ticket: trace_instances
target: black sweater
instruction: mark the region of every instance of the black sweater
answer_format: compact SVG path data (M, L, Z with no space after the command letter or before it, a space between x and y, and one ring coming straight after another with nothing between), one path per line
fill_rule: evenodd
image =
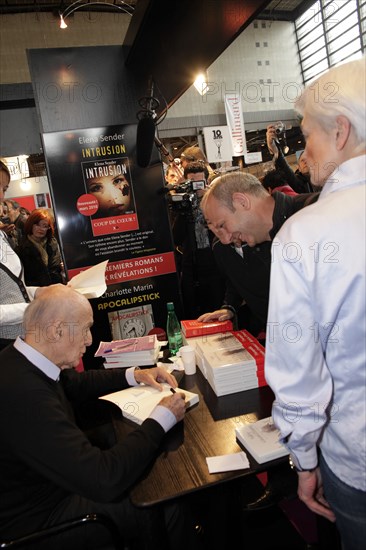
M77 494L95 501L112 502L122 497L124 492L139 476L154 456L164 434L163 428L154 420L148 419L124 440L106 451L92 445L75 423L71 402L79 402L125 388L127 384L124 371L118 369L89 371L84 373L78 373L70 369L62 371L59 382L53 381L24 357L12 345L0 352L0 472L0 532L3 537L10 537L31 531L42 526L52 511L62 499L71 494Z
M305 206L314 202L318 199L319 193L302 194L295 197L291 197L275 191L272 196L275 202L273 217L273 224L270 234L271 240L259 244L253 247L243 246L243 258L238 254L232 245L224 245L216 238L213 244L213 251L215 259L221 271L226 277L226 290L224 304L232 306L237 311L244 299L254 317L261 321L264 329L266 325L268 311L272 241L283 224L288 218Z

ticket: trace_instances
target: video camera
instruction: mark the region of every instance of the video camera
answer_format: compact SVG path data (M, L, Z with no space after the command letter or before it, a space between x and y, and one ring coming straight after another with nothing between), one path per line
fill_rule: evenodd
M170 206L173 211L183 213L191 211L194 206L198 205L198 199L196 191L201 189L205 189L207 183L203 180L196 181L192 180L187 180L180 184L173 185L168 187L176 193L172 194L169 194Z

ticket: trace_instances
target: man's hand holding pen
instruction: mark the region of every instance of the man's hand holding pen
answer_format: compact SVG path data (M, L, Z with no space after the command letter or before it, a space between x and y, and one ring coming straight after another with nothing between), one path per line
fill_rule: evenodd
M185 413L186 409L185 398L184 394L179 392L180 391L176 392L174 388L170 388L170 391L174 394L171 396L165 397L161 400L159 404L168 408L175 416L178 422L184 418Z
M164 406L170 410L175 416L178 422L184 418L186 408L185 401L185 397L183 393L176 392L175 390L178 386L177 382L174 376L161 367L153 367L155 368L143 369L135 368L134 375L136 382L145 384L154 387L160 391L164 390L161 383L168 383L171 391L174 395L165 397L159 402L159 405Z

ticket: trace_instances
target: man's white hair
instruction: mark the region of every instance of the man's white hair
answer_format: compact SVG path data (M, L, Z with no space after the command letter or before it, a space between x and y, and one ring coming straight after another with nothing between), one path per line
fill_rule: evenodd
M295 109L302 115L307 114L315 119L326 131L335 126L337 116L343 115L349 120L355 132L357 140L360 145L365 143L365 137L366 125L365 121L366 93L365 84L366 80L365 69L365 57L339 65L331 69L309 84L295 103Z

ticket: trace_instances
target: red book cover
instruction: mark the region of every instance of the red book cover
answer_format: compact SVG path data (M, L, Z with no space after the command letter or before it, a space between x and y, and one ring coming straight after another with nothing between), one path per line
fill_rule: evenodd
M260 387L268 385L266 381L264 371L257 371L258 387Z
M255 360L257 366L257 370L258 386L260 387L268 385L265 379L264 369L265 357L265 349L254 336L244 329L239 331L233 331L232 333Z
M255 360L258 367L264 367L265 355L265 349L259 342L255 337L245 330L238 331L233 331L233 335L237 338L242 345L252 356Z
M195 337L199 336L231 331L233 330L233 326L231 320L223 321L199 322L196 320L182 320L181 325L182 331L186 338Z

